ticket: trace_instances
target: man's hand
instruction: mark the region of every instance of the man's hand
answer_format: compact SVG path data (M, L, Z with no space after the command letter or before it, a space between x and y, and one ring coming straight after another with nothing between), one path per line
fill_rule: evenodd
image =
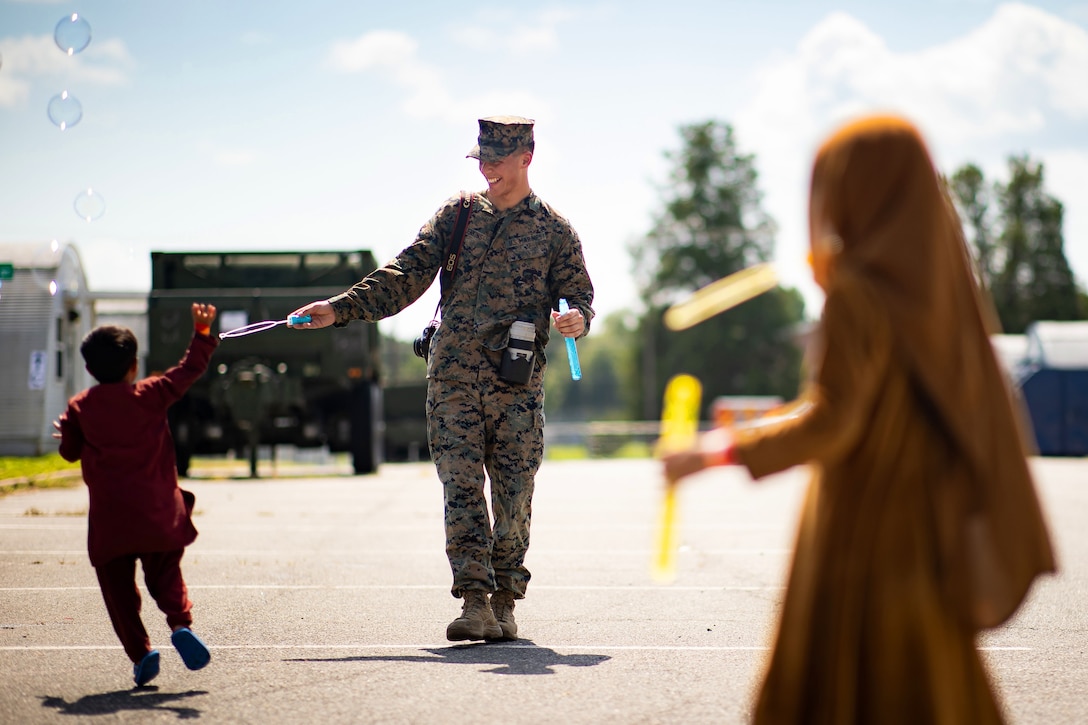
M559 333L565 337L570 338L579 338L585 329L584 318L580 310L573 308L563 315L553 310L551 313L553 323Z
M292 312L289 317L298 316L310 316L310 322L300 323L294 324L288 323L288 327L304 329L317 329L326 327L332 325L335 321L335 313L330 303L326 300L311 303Z
M52 438L57 439L62 439L61 426L60 419L55 419L52 424L56 431L52 433Z

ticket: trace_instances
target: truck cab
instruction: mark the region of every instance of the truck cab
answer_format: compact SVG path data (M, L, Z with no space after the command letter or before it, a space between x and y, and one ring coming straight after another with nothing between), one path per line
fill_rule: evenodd
M355 473L373 473L381 461L383 425L378 328L364 323L335 329L295 330L282 326L250 335L222 340L208 370L172 408L169 415L179 475L187 475L192 455L228 453L248 454L255 475L257 446L287 444L302 448L328 447L331 452L350 451ZM161 373L181 359L191 335L190 304L200 302L214 304L219 312L212 334L264 320L282 320L297 307L343 292L377 267L372 253L365 251L214 252L151 252L152 276L148 307L148 341L147 368L150 374Z

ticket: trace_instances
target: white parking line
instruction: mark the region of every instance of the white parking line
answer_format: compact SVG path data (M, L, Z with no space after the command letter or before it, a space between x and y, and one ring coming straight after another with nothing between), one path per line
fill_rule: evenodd
M375 584L345 585L239 584L186 584L189 590L344 590L392 590L396 591L409 590L435 590L444 591L449 589L448 585L415 584L397 585ZM658 591L662 592L675 591L683 592L704 591L781 591L783 586L715 586L669 585L665 586L645 585L532 585L532 591ZM90 586L72 586L68 587L0 587L0 592L47 592L70 591L98 591L98 587Z
M335 527L330 524L285 524L272 517L268 518L268 523L243 525L203 521L198 517L194 523L209 525L216 533L266 531L306 533L311 532L326 532ZM580 524L538 525L533 530L534 534L568 531L586 532L615 531L651 531L651 527L644 523L588 523ZM687 531L726 531L741 532L774 531L790 533L793 527L778 523L760 524L744 523L706 524L688 523L682 527ZM0 523L0 530L69 531L86 531L87 525L85 515L78 517L64 517L70 520L64 522L46 521L31 523ZM372 532L441 531L443 524L441 518L434 521L409 524L367 524L367 531Z
M297 557L301 555L346 556L430 556L443 554L440 543L433 548L419 550L397 549L378 549L368 548L364 545L354 549L232 550L188 548L185 554L190 558L202 556L248 556ZM649 557L654 553L652 549L600 549L542 549L533 552L533 557L552 556L586 556L590 555L613 556L632 556ZM680 554L755 556L769 555L778 556L792 554L792 549L776 548L753 548L697 549L681 547ZM71 550L0 550L0 555L87 556L86 549Z
M539 650L544 649L559 650L628 651L695 651L718 652L749 652L770 651L770 646L700 646L557 644L527 643L489 643L487 647L494 648ZM212 651L227 650L422 650L477 646L481 643L470 643L452 644L444 641L439 643L423 644L266 644L212 645ZM0 651L12 652L23 651L94 651L121 650L119 645L36 645L32 646L0 646ZM1030 647L1007 647L978 647L978 651L1026 652L1035 649Z

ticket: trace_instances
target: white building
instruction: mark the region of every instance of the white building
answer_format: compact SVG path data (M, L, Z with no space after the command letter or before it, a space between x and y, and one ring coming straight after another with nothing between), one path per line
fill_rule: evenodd
M73 245L55 241L0 243L0 412L0 455L34 456L56 451L57 443L52 437L52 421L63 412L70 397L95 382L86 371L79 353L79 345L83 337L94 325L93 304L87 288L83 265L77 250Z

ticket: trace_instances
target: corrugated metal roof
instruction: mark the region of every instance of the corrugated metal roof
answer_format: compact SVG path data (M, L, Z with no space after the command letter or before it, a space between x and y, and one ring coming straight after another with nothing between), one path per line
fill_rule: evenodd
M1019 366L1026 361L1028 350L1028 340L1026 335L999 334L990 336L991 343L999 361L1009 373L1015 372Z
M54 269L58 267L62 258L64 250L68 243L55 240L38 240L23 242L0 242L0 262L12 262L17 269Z
M1054 369L1088 369L1088 321L1068 322L1040 321L1031 324L1026 331L1028 342L1027 358L1031 364Z

